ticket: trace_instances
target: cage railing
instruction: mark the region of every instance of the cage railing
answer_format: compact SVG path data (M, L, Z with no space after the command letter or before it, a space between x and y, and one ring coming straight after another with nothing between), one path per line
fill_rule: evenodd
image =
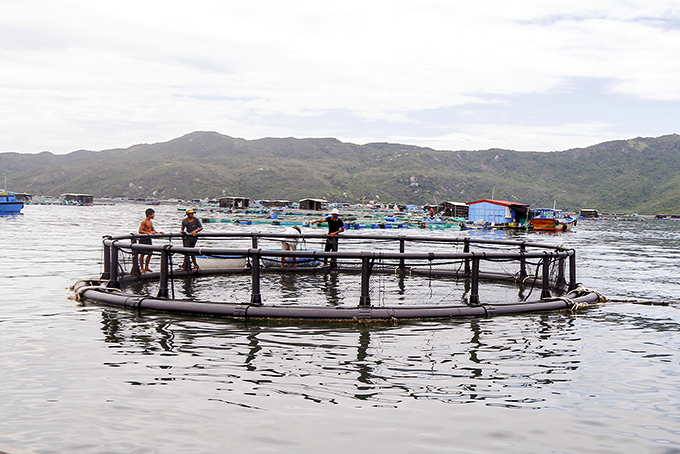
M554 294L559 295L576 288L576 255L574 249L523 241L480 239L465 237L438 237L403 235L390 236L343 233L340 238L342 249L334 253L321 250L281 250L260 247L273 241L298 240L324 241L329 237L324 234L306 234L302 236L259 232L208 232L197 234L198 238L211 244L199 247L183 247L172 242L182 238L182 234L159 234L155 235L135 234L103 237L104 251L102 280L108 280L108 287L121 288L130 283L142 280L159 279L157 298L174 298L169 290L173 279L180 277L226 273L250 273L250 305L262 305L261 273L317 273L321 272L340 273L356 273L361 275L359 307L372 307L370 288L372 276L379 274L445 276L464 279L469 283L469 306L481 305L479 289L481 280L504 281L541 288L541 299L551 298ZM176 256L244 257L247 265L238 268L186 270L174 269L172 257ZM263 261L279 261L283 258L326 260L330 266L323 268L265 268ZM141 274L138 264L138 254L156 254L160 261L160 272ZM495 272L481 265L501 261L516 264L517 273ZM451 245L463 249L459 252L441 251L441 245ZM422 252L407 252L407 249L425 249L439 243L439 249ZM159 244L139 244L139 239L151 237ZM221 242L237 244L233 247L216 247L212 244ZM533 259L536 271L533 275L528 272L528 265ZM444 268L438 265L446 262L460 265L453 268ZM365 250L367 246L379 246L381 250ZM123 254L132 260L120 260ZM382 263L380 267L374 267L375 262Z

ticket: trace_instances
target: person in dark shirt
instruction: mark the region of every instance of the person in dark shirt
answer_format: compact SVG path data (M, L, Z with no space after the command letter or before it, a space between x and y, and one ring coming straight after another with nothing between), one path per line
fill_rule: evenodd
M198 239L195 235L203 229L200 219L194 217L195 211L191 208L186 210L187 219L186 217L182 222L181 231L183 235L183 246L194 248ZM191 270L191 265L188 256L186 256L184 262L185 263L179 267ZM191 256L195 270L198 269L195 255Z
M323 222L327 222L329 231L325 246L325 252L337 252L338 246L336 235L344 231L344 222L339 217L339 210L334 208L331 212L331 216L311 222L310 224L314 224ZM327 259L324 259L324 266L327 266ZM333 259L331 263L333 264L335 259Z

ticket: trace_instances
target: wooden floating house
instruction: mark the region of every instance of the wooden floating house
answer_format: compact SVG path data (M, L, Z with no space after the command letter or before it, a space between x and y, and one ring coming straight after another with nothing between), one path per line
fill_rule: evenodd
M597 210L593 209L581 209L579 213L581 217L586 218L598 218L599 216Z
M219 208L229 208L233 209L246 208L249 206L249 198L243 197L225 197L219 199Z
M327 201L323 199L306 198L299 201L300 209L302 210L306 210L321 211L327 205Z
M80 205L89 206L93 205L94 199L93 195L85 194L62 194L62 200L67 204Z
M467 203L469 210L467 220L476 224L484 223L492 223L496 225L524 224L528 220L529 204L520 203L500 200L483 199Z
M469 207L466 203L460 202L445 201L438 204L438 208L437 212L447 217L455 217L459 218L468 219L469 211Z
M265 207L286 207L290 205L292 201L286 200L263 200L259 202Z

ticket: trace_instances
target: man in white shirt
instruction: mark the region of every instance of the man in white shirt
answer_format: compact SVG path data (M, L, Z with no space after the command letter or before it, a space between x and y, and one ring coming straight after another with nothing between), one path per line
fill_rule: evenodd
M282 243L282 250L284 251L288 250L292 251L296 251L298 240L297 236L296 238L286 238ZM287 228L284 232L284 234L294 235L298 236L301 234L301 230L299 226L293 226ZM285 257L281 257L281 266L284 267L285 265ZM295 267L296 257L292 257L293 267Z

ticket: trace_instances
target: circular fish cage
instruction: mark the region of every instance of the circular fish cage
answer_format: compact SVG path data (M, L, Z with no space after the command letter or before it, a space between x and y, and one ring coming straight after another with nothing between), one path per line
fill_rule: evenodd
M229 232L197 234L200 247L183 247L181 234L133 234L103 238L103 272L99 278L79 280L73 287L77 300L129 308L199 315L254 319L365 320L429 319L508 314L580 308L605 299L597 292L583 287L576 281L576 255L573 249L526 242L454 237L344 234L332 238L323 234L288 235L283 234ZM148 255L156 271L141 272ZM295 251L283 244L296 244Z

